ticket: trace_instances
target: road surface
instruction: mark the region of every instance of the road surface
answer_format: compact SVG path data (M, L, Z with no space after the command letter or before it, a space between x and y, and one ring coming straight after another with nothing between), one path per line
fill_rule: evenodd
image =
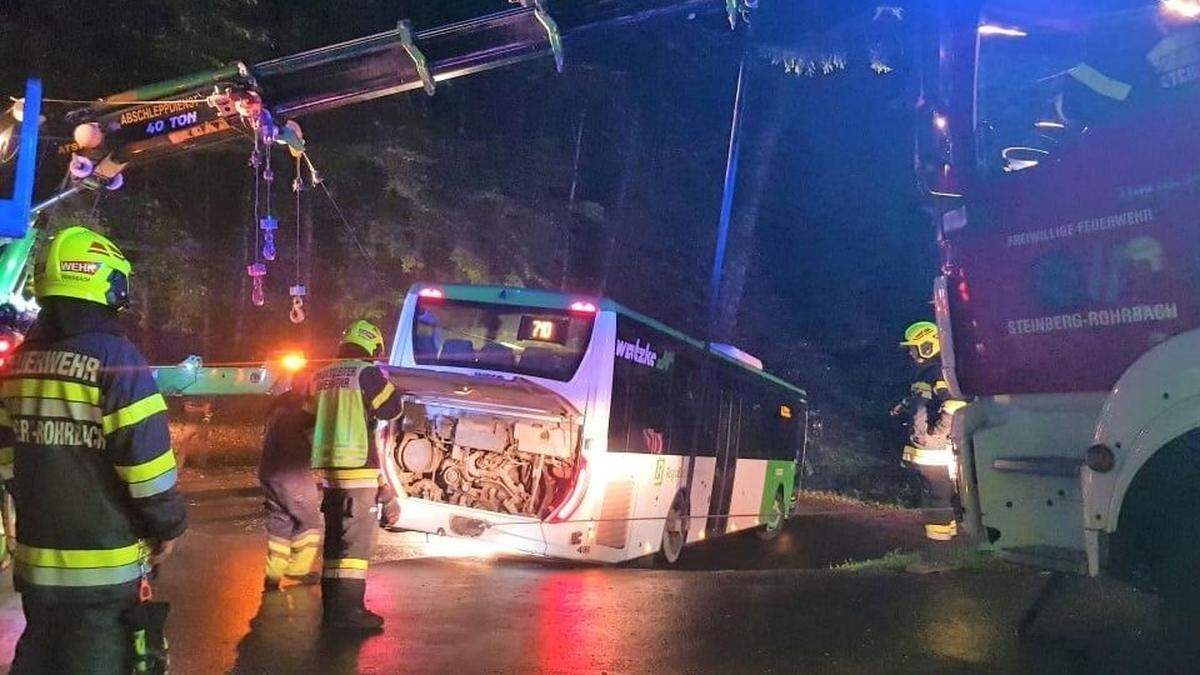
M831 564L923 545L915 514L820 502L802 504L805 515L790 522L784 534L769 544L741 535L686 551L684 570L584 566L484 555L468 557L419 557L459 552L454 544L389 534L371 571L368 603L388 619L385 633L363 639L321 635L318 590L303 586L265 595L260 592L264 548L259 498L247 472L191 473L187 479L192 527L161 576L158 593L173 604L169 628L174 673L657 673L1072 672L1165 671L1176 654L1165 650L1144 627L1153 624L1152 603L1125 589L1068 580L1050 591L1060 598L1049 603L1024 636L1017 629L1052 577L999 563L935 574L830 570ZM7 663L22 625L18 600L7 583L0 593L0 662Z

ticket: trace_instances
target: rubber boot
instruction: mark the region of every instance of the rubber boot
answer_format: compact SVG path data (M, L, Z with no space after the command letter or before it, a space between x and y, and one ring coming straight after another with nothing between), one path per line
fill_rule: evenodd
M957 524L955 520L944 524L931 523L924 526L926 538L937 541L951 541L957 534Z
M310 542L306 541L297 546L294 541L291 551L291 555L284 573L288 579L303 584L315 584L321 581L321 573L312 571L319 550L316 540Z
M288 567L291 554L290 544L271 535L268 539L268 549L265 567L265 575L263 587L265 592L278 590Z
M384 618L366 609L364 604L365 592L365 580L357 579L337 579L323 578L322 582L323 626L328 629L362 632L379 632L383 630Z

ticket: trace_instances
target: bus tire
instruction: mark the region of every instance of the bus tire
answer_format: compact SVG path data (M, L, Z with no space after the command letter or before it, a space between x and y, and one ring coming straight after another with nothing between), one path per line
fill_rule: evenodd
M767 522L762 526L756 530L756 535L760 540L767 541L775 540L782 531L786 519L787 509L783 488L781 487L777 489L770 511L767 516Z
M661 566L671 566L677 563L686 543L689 518L689 508L688 501L684 492L680 491L676 495L670 507L664 523L662 538L659 550L654 557L654 562Z

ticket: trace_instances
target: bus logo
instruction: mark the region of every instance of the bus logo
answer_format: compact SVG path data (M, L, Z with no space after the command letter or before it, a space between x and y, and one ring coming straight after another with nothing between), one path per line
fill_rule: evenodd
M616 356L644 366L654 367L659 359L659 354L652 349L648 341L644 346L638 338L633 344L617 338L616 345Z

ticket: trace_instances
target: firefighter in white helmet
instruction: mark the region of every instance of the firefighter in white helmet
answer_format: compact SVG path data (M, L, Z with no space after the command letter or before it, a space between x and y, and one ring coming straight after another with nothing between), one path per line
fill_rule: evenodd
M957 465L950 439L951 426L954 413L965 405L964 401L953 398L941 373L940 342L937 325L928 321L920 321L909 326L900 345L907 349L919 368L908 397L892 409L892 415L907 417L911 422L909 438L902 455L903 464L916 470L922 478L922 507L925 512L925 534L932 540L948 541L957 535L957 525L952 509L957 509Z

